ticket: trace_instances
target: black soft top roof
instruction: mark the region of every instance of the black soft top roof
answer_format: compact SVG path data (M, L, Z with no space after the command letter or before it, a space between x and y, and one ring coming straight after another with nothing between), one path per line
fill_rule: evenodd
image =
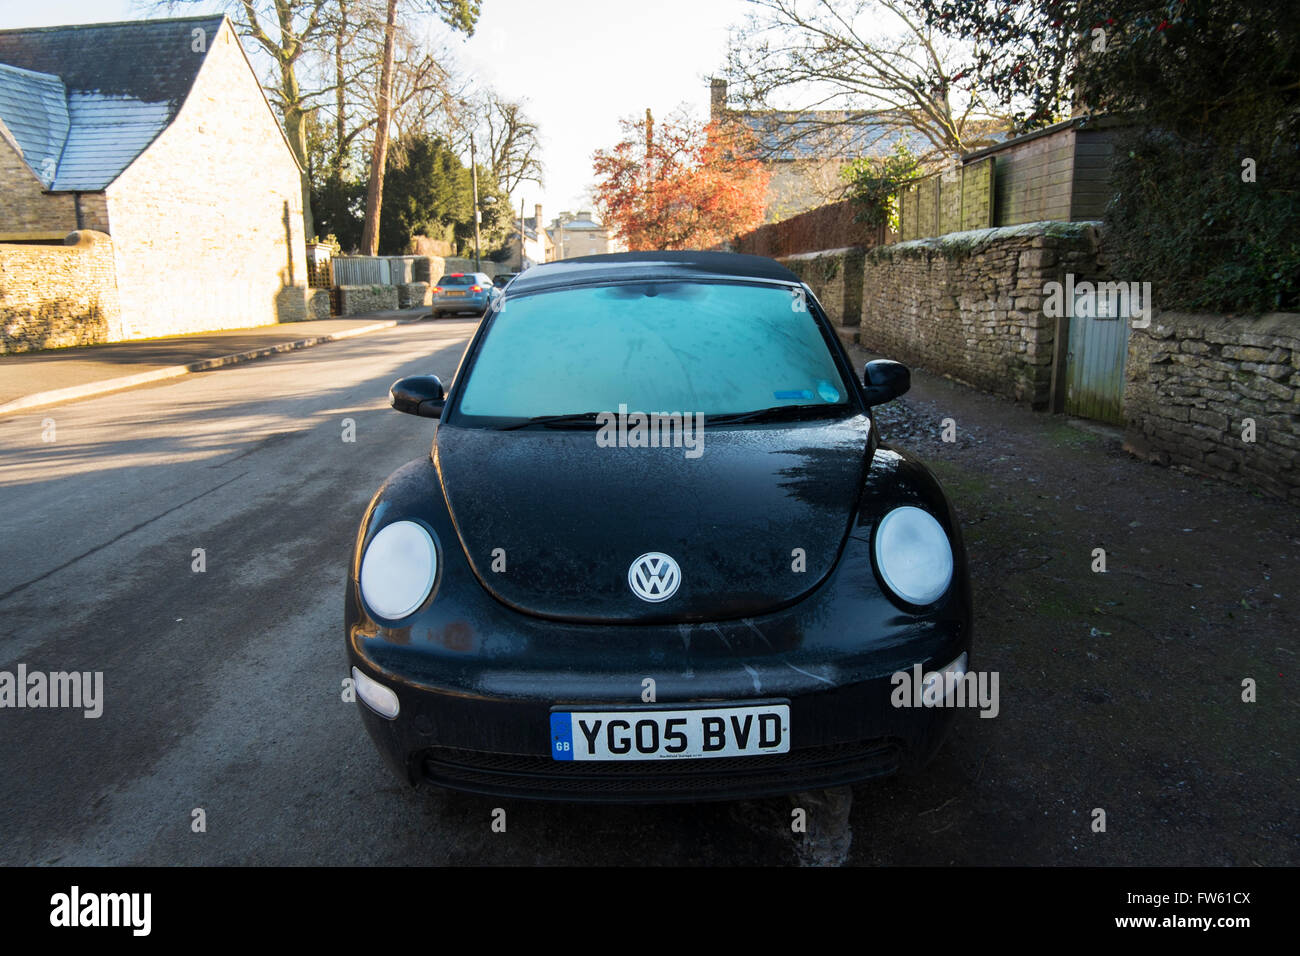
M801 281L796 275L775 261L764 257L731 253L692 251L642 251L571 258L535 266L521 273L510 285L510 293L517 295L582 284L615 281L632 281L655 278L748 278L797 284Z

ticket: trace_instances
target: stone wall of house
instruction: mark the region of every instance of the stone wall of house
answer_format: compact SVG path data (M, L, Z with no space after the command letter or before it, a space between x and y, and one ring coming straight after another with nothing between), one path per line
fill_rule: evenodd
M84 231L70 234L63 245L0 244L0 353L16 353L40 349L110 342L121 323L114 273L114 257L111 239L103 233Z
M863 299L865 250L861 248L852 247L786 256L777 260L793 272L810 287L834 324L857 327L861 321Z
M394 310L399 308L399 294L397 286L372 285L374 286L342 286L337 288L340 315L349 316L385 310Z
M78 229L74 197L70 194L46 194L42 183L23 160L14 143L0 133L0 230L0 234L29 233L68 233Z
M124 339L261 325L306 317L306 269L299 169L228 21L212 39L192 90L173 123L107 188L107 206L115 250Z
M1145 458L1244 484L1300 504L1300 314L1252 316L1195 315L1157 312L1148 328L1133 328L1130 333L1124 398L1127 448Z
M428 282L411 282L397 286L398 294L398 307L403 309L422 306L428 306L432 304L432 288Z
M920 366L973 386L1039 408L1047 407L1050 397L1056 320L1043 312L1044 284L1063 280L1067 272L1079 278L1099 276L1097 223L1033 223L1025 225L963 232L874 248L866 252L859 340L864 347L906 363Z
M80 229L97 231L107 233L111 235L112 231L108 212L106 192L80 194L77 199L80 215Z

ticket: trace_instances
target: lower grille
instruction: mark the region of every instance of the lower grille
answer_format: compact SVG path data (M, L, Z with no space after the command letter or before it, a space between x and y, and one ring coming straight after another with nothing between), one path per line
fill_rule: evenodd
M790 753L735 758L638 761L556 761L543 757L436 748L426 752L422 761L425 779L439 786L488 794L574 801L648 802L729 799L765 796L841 785L896 772L902 752L897 741L887 739L795 750Z

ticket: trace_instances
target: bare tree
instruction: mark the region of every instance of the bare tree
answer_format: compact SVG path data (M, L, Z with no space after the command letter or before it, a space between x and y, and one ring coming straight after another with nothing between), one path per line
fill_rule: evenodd
M382 205L383 184L388 145L388 133L391 116L391 93L398 0L387 0L387 14L386 18L377 111L376 133L371 155L370 175L368 180L365 219L361 245L363 254L373 256L377 254L380 209Z
M929 26L917 0L749 0L758 9L734 34L726 74L740 103L748 110L766 112L762 139L767 152L786 152L798 146L852 143L862 153L904 135L925 145L917 150L928 163L994 142L993 134L1009 127L1009 116L963 79L960 64L970 52ZM777 99L799 103L799 113L772 108Z
M368 255L375 255L378 249L379 221L392 110L391 102L398 23L398 0L387 0L374 141L371 152L370 175L367 185L366 210L361 250ZM421 0L424 9L437 13L444 23L470 36L479 13L479 0Z
M507 194L512 195L525 180L542 186L543 167L540 158L540 148L537 125L526 117L521 103L508 101L489 92L487 107L483 114L483 123L486 129L486 143L488 164L499 184Z
M333 93L328 123L332 146L327 157L330 174L342 180L347 164L360 146L369 155L372 143L367 139L378 123L386 11L383 0L333 0L335 8L327 19L328 40L311 60L321 93ZM452 52L445 46L430 51L399 17L395 30L390 95L390 138L414 131L436 131L449 140L454 103L467 97L470 81L458 73Z

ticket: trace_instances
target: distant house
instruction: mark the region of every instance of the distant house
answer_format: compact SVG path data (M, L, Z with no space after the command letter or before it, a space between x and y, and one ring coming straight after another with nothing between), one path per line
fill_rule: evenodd
M774 222L844 198L845 183L839 172L849 160L888 154L900 140L919 155L933 148L919 133L902 130L889 125L858 119L852 112L841 110L739 110L728 108L728 81L714 77L710 87L710 122L739 121L754 134L758 155L771 175L765 221Z
M592 213L586 209L575 214L567 211L561 213L546 230L553 245L551 252L552 259L563 259L581 256L603 254L620 250L617 241L611 238L607 228L594 220Z
M112 340L265 324L304 317L306 271L299 167L230 22L222 15L0 31L0 243L50 243L76 230L94 230L110 236L118 315L103 337Z
M516 218L513 227L506 240L506 246L510 251L509 258L500 265L507 271L521 271L535 265L550 261L554 258L552 253L553 243L548 233L542 225L542 204L536 204L534 217L525 217L522 221L522 249L521 244L520 219Z

